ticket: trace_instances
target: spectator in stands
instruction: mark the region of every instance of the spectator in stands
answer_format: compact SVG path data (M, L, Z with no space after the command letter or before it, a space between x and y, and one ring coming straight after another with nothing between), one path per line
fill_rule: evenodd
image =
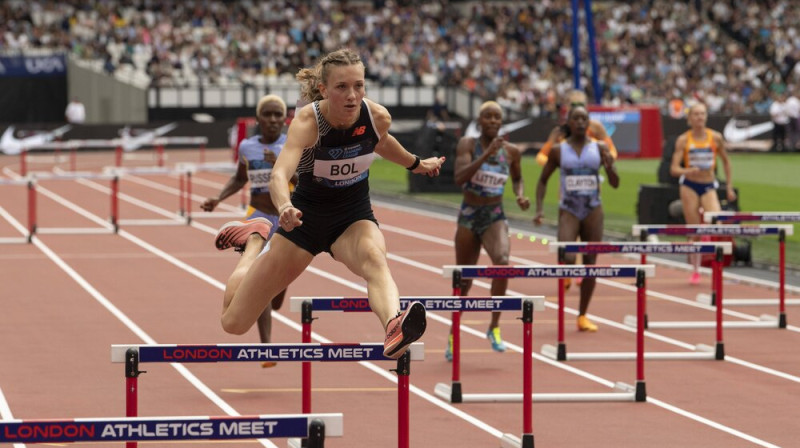
M610 150L604 142L591 139L586 136L590 121L585 105L570 108L564 128L565 139L554 147L541 173L536 189L536 207L533 221L535 225L541 225L544 217L543 206L547 183L553 172L560 167L560 194L558 224L558 241L575 241L579 236L582 241L603 241L604 214L600 194L600 166L604 168L610 185L616 189L620 183ZM595 278L586 278L581 282L579 310L577 325L579 331L597 331L597 326L586 316L596 283ZM597 254L583 254L583 264L595 264ZM576 259L573 254L568 255L565 263L574 264Z
M408 152L388 131L392 120L386 108L365 98L365 69L358 54L348 49L341 49L323 56L313 69L303 69L296 75L301 84L301 100L312 102L297 112L289 127L287 140L273 169L269 185L271 197L278 210L280 227L265 246L271 227L266 220L235 221L222 226L217 237L217 247L233 246L243 248L244 252L236 271L244 274L229 280L223 301L222 325L226 332L241 334L250 328L259 314L270 307L271 299L302 273L318 253L327 252L366 282L370 306L385 330L384 356L398 358L424 333L426 325L425 308L418 302L411 303L401 313L398 289L388 268L384 238L378 227L370 203L368 177L368 169L376 154L415 173L433 176L438 175L445 157L433 157L423 160ZM298 186L290 198L289 181L296 171L300 174ZM267 248L263 255L257 256L263 247Z
M788 126L788 140L789 142L788 151L797 151L800 144L800 99L791 87L789 88L793 90L788 93L785 105L790 120Z
M264 218L272 225L268 237L278 228L278 212L271 198L269 184L271 172L275 162L282 149L287 137L282 131L287 114L287 106L281 98L275 95L266 95L260 99L256 107L256 118L259 130L258 134L245 139L239 145L239 160L235 174L226 182L218 196L207 198L200 206L206 212L212 212L219 203L239 191L250 181L250 203L245 215L245 219ZM257 325L261 343L271 343L272 316L271 309L279 310L285 298L286 288L273 298L270 306L258 316ZM262 363L262 367L273 367L275 362L267 361ZM293 176L290 181L292 185L297 185L297 176ZM252 251L249 256L257 255L261 252ZM245 273L234 273L236 277Z
M771 151L776 152L781 152L786 151L787 145L787 129L789 128L791 120L790 110L787 104L787 97L784 91L773 93L773 101L768 110L774 126L772 134L773 140Z
M733 184L732 171L722 134L706 127L707 119L707 110L705 104L697 102L688 108L688 122L690 129L680 136L676 141L670 167L671 176L679 177L679 188L684 217L687 224L702 224L701 213L721 211L721 207L717 192L718 182L715 176L715 171L717 156L722 160L726 178L726 196L729 201L735 201L736 195ZM700 284L699 265L699 255L690 255L694 268L689 281L693 284Z
M347 45L370 49L368 78L382 85L420 84L462 88L501 99L499 86L519 86L520 93L511 98L517 111L544 117L553 111L552 94L563 94L572 84L571 11L563 1L537 2L468 2L476 7L461 8L447 2L387 2L382 9L369 2L259 2L257 8L244 1L211 1L204 8L156 8L143 1L93 0L82 2L58 2L43 9L38 2L0 2L0 17L4 17L3 47L13 51L43 48L69 51L81 59L97 60L99 68L108 54L108 70L137 78L148 77L154 86L243 83L262 85L293 74L300 67L312 65L322 51ZM605 87L603 104L644 103L661 105L665 113L674 87L687 100L695 89L707 90L724 84L726 93L713 101L722 113L753 113L755 105L751 92L762 91L773 81L800 79L800 52L791 33L800 13L788 0L774 0L767 15L758 0L710 2L698 11L697 3L656 0L645 2L606 1L595 9L600 84ZM581 77L590 76L589 64L581 64Z
M72 97L71 101L68 104L65 111L65 118L68 123L75 124L81 124L85 122L86 116L86 112L84 104L76 97Z
M482 248L488 253L493 265L507 265L509 260L510 244L508 233L508 225L503 208L503 197L506 183L510 176L517 204L523 212L529 208L530 202L524 193L524 185L521 172L521 161L522 149L498 136L503 120L503 112L499 102L487 101L481 105L477 121L480 132L479 138L465 136L460 139L456 149L455 182L463 188L463 201L459 213L455 241L456 265L471 265L477 263ZM501 312L492 312L487 334L493 350L503 352L506 348L501 336L499 324ZM492 280L491 296L502 296L506 294L508 279L496 278ZM471 279L462 280L461 293L467 296L472 284ZM452 333L445 352L446 359L452 360Z

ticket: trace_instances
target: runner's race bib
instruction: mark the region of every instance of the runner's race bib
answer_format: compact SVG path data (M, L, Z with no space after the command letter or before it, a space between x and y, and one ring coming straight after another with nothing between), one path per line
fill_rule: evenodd
M689 150L689 165L704 170L710 170L713 164L714 160L714 154L711 148L693 148Z
M316 159L314 163L314 176L316 180L330 187L343 187L351 185L367 177L369 168L374 158L374 153L370 153L351 158L335 160L326 160Z
M495 190L502 187L506 183L508 176L507 174L482 170L478 170L471 179L471 182L488 190Z
M267 189L270 180L272 168L269 168L264 169L248 170L248 177L251 184L251 189Z
M572 174L565 177L565 188L568 193L579 194L592 194L598 191L598 179L597 175L589 174Z

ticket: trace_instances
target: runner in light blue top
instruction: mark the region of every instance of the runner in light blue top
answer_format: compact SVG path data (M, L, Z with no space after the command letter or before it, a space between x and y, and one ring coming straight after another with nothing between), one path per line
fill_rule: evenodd
M587 109L581 105L570 109L565 127L566 140L554 148L543 169L536 190L536 214L533 221L535 225L540 225L544 216L543 207L547 181L556 169L561 168L561 198L559 206L558 229L558 241L575 241L578 236L585 242L602 241L604 217L600 195L600 180L599 171L601 166L605 169L610 186L617 189L619 181L612 154L605 143L596 141L586 136L589 118ZM585 278L581 284L579 312L577 326L579 331L596 331L597 327L586 315L596 282L595 278ZM583 254L583 264L596 264L596 254ZM565 261L569 264L575 264L575 254L568 254Z

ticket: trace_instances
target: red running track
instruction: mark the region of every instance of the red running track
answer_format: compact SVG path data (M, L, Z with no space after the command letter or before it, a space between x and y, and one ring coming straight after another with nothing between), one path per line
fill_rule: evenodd
M216 194L228 177L221 173L195 173L193 189L194 219L191 225L123 226L118 235L38 235L33 244L0 245L0 277L3 305L0 315L0 400L2 417L28 419L125 416L123 365L110 363L111 344L174 343L208 344L258 342L255 329L240 337L225 334L218 323L223 287L238 255L213 248L213 234L226 218L203 218L198 203L206 196ZM800 392L800 328L795 324L799 313L788 308L788 329L730 329L725 331L726 360L646 361L647 403L533 403L534 438L538 447L707 447L796 446L795 426ZM145 416L299 413L301 404L300 363L283 363L269 370L250 363L223 364L144 364L140 379L139 414ZM426 361L411 363L411 447L498 447L500 433L521 434L522 403L449 404L433 395L435 383L449 382L451 367L443 358L450 313L430 313L425 342ZM326 441L329 447L397 447L397 396L391 362L368 363L321 363L313 366L313 411L344 413L345 437ZM433 213L376 202L375 211L387 240L391 269L403 295L450 295L451 281L440 274L441 265L453 264L454 212ZM533 392L608 392L613 382L633 383L635 370L630 361L551 361L538 355L539 346L556 342L555 280L515 279L510 281L509 294L547 296L549 308L534 315ZM504 313L501 327L510 351L494 354L484 337L489 313L462 315L462 381L465 393L521 393L522 326L515 313ZM574 330L574 314L568 313L566 341L569 352L634 351L634 333L621 323L625 315L635 312L632 280L599 280L591 311L601 331L587 335ZM40 227L98 227L109 217L108 184L102 180L40 181L38 202ZM695 304L695 294L709 291L710 277L699 286L689 286L685 269L661 265L648 283L648 314L651 320L713 320L713 311ZM126 176L120 185L120 213L123 219L165 219L177 210L177 176ZM324 254L288 290L292 296L365 296L365 283ZM341 342L382 341L382 328L372 314L323 313L314 324L315 333L326 340ZM714 330L662 330L648 332L646 351L686 351L698 343L714 345ZM25 187L3 185L0 237L20 236L27 214ZM543 244L513 238L511 264L555 263L555 256ZM274 342L300 342L299 313L289 312L288 304L276 315ZM774 290L727 279L724 297L777 296ZM767 306L726 310L726 320L750 320L777 310ZM111 154L81 158L78 169L96 170L113 163ZM3 177L12 177L19 164L15 158L2 157ZM601 264L631 264L637 260L602 254ZM567 293L569 312L577 307L577 287ZM477 281L472 294L488 295L487 283ZM230 212L238 211L238 196L223 205ZM226 442L226 446L257 446L253 442ZM226 160L227 153L209 154L209 160ZM266 446L287 446L279 438ZM182 151L171 160L192 155Z

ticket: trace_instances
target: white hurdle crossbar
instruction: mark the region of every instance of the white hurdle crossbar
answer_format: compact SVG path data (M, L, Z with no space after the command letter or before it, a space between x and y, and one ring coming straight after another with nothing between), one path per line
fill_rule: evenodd
M0 443L29 444L42 443L105 442L126 442L134 447L138 441L148 442L188 440L224 440L299 437L309 438L309 447L323 447L325 437L343 437L343 415L339 413L322 413L318 414L292 414L237 416L191 416L63 419L45 420L0 420Z
M783 329L787 327L785 287L785 237L793 234L793 226L788 224L767 224L751 225L729 224L698 224L694 225L634 225L632 229L633 235L645 240L649 235L660 235L753 237L775 235L779 237L779 279L778 318L763 318L758 321L741 321L731 322L722 320L723 286L722 259L718 256L714 263L721 267L712 271L712 306L716 306L717 318L715 322L647 322L647 328L717 328L718 340L722 339L722 328L778 328ZM629 316L624 319L630 322L636 322Z
M733 245L729 242L689 242L685 243L663 242L555 242L550 244L550 250L559 253L559 259L563 260L565 254L570 253L592 254L613 253L636 253L641 254L641 264L646 263L646 254L718 254L731 254ZM716 340L716 348L703 344L695 345L695 352L644 352L644 360L668 360L691 359L724 360L724 345L722 340ZM572 353L566 354L566 360L636 360L636 352L602 352L600 353ZM546 344L542 349L542 354L555 359L558 355L556 347ZM646 308L642 314L644 321L644 328L649 328ZM715 263L715 269L722 269L721 263ZM644 288L646 296L646 280Z
M555 278L559 279L558 332L558 344L554 358L561 361L567 361L566 346L564 340L564 302L563 279L574 277L634 277L637 281L637 315L641 315L644 310L645 295L644 291L645 277L654 275L656 268L652 265L550 265L527 266L521 265L509 266L445 265L443 269L443 276L452 278L455 295L460 293L461 278ZM636 386L619 383L614 388L616 392L606 393L569 393L533 394L532 401L553 402L576 401L634 401L641 402L646 400L646 392L644 376L644 327L639 325L636 336ZM513 395L496 397L501 400L516 399ZM490 397L473 397L485 402Z

